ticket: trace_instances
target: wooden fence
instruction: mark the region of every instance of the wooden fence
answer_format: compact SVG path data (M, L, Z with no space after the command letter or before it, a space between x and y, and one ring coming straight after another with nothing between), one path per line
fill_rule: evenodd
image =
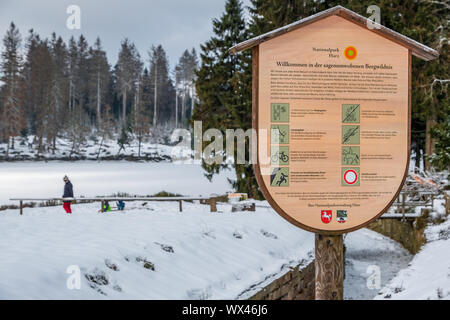
M69 201L69 202L76 201L87 201L92 202L99 201L101 205L100 211L103 212L104 208L105 201L159 201L171 201L179 203L179 211L182 212L183 211L182 204L183 201L193 201L198 200L202 203L209 204L210 208L210 212L217 212L217 201L216 197L102 197L86 198L83 197L79 198L11 198L10 201L19 201L20 216L23 214L24 205L24 201L62 201L60 202Z
M395 218L404 219L411 218L413 219L421 216L422 212L418 214L414 213L407 213L406 210L409 207L415 208L420 207L430 208L432 211L434 208L434 200L438 193L436 192L410 191L401 191L399 195L392 205L395 209L395 213L387 212L379 218ZM411 198L415 198L418 200L411 200Z

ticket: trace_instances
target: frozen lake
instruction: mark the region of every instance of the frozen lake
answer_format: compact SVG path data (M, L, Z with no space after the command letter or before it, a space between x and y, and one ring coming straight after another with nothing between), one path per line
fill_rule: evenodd
M208 196L212 194L221 194L233 190L227 179L236 179L233 171L225 171L213 178L212 183L205 178L204 171L200 165L190 164L158 163L142 163L122 161L111 162L107 161L103 162L86 161L70 162L24 162L0 163L0 204L10 204L9 198L20 197L61 197L63 192L63 176L67 174L73 183L75 196L82 196L90 197L104 195L108 195L119 192L141 195L150 195L164 190L169 192L192 196Z

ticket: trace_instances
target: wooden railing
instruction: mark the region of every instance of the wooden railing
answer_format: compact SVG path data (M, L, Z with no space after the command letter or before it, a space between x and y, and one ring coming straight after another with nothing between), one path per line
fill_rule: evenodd
M100 209L103 213L105 201L158 201L173 201L179 203L179 211L182 212L183 211L182 206L182 201L191 201L198 200L202 203L209 204L210 206L210 212L217 212L217 199L214 197L101 197L87 198L82 197L78 198L11 198L10 201L19 201L20 216L23 214L24 205L24 201L62 201L60 202L69 201L84 201L93 202L97 201L101 202L101 207Z
M414 219L420 216L422 212L420 214L412 213L407 213L406 210L407 207L413 207L413 208L421 206L421 207L430 208L432 211L434 208L434 197L439 194L436 192L410 191L401 191L399 195L395 201L391 206L396 208L396 213L388 212L381 216L380 218L394 218L405 219L409 218ZM412 200L407 200L407 196L418 196L419 200L416 201Z

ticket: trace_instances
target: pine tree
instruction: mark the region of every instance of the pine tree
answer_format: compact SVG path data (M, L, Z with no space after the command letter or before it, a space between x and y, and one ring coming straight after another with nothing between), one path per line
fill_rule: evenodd
M49 45L47 40L39 42L33 57L33 73L37 82L35 87L37 116L36 133L38 140L38 152L43 152L49 141L52 137L51 129L53 120L52 107L52 81L52 58ZM47 137L47 141L43 140Z
M211 128L216 128L223 131L227 129L241 129L246 130L251 128L251 55L247 52L231 56L228 51L232 46L245 40L249 37L244 20L242 4L237 0L227 0L225 7L225 12L220 19L213 20L213 28L214 36L201 46L201 65L197 73L196 88L198 100L193 113L192 120L202 120L204 130ZM261 197L254 175L252 167L247 160L246 164L234 164L237 179L233 184L237 191L247 193L252 197L257 198ZM221 164L210 164L202 163L209 179L216 173L229 165L225 162ZM237 144L233 141L235 152L233 156L236 160ZM249 145L247 141L246 148L247 154L249 154Z
M127 39L125 39L121 45L121 50L119 53L119 58L115 70L117 81L117 90L119 91L119 95L122 99L122 113L121 118L122 126L126 125L127 121L127 109L128 99L133 102L134 94L136 91L136 83L141 71L139 67L140 63L139 64L140 59L139 54L134 44Z
M44 151L45 143L44 138L50 141L54 137L56 137L57 125L52 117L55 116L54 109L61 100L57 89L62 87L56 83L55 77L58 72L55 68L50 45L47 40L42 41L39 36L31 30L30 31L26 46L27 49L26 58L22 72L22 84L21 89L24 95L24 107L27 114L27 122L28 132L36 135L38 142L38 152Z
M0 65L1 75L0 79L3 83L2 104L2 112L1 116L3 136L8 140L8 148L14 149L14 137L20 134L20 132L24 126L23 107L21 103L21 94L20 90L21 76L21 58L19 50L21 42L21 37L19 31L12 22L3 40L4 49L1 55L1 61Z
M150 82L153 89L151 94L152 100L152 108L153 112L152 116L153 126L154 129L162 123L168 123L175 119L175 90L172 81L169 76L169 68L168 59L165 51L161 45L156 46L152 46L149 51L150 69Z
M72 36L69 41L69 64L68 68L69 86L69 109L72 111L75 107L76 92L77 90L75 78L78 73L78 49L74 37Z
M114 120L111 111L111 106L108 104L106 104L103 110L103 114L101 116L102 122L101 120L98 126L98 134L100 138L100 143L99 148L97 154L97 160L99 159L105 139L114 137L113 136L113 124Z
M68 111L68 79L67 75L68 71L68 54L66 46L61 37L57 38L55 33L53 33L50 48L52 66L51 64L51 94L49 106L49 119L47 127L47 140L51 142L52 146L52 152L54 155L56 148L56 137L60 134L66 120L66 116Z
M110 67L107 60L106 53L102 48L100 38L97 38L93 48L90 48L89 53L89 103L89 109L95 113L96 123L99 129L102 125L102 120L103 108L107 102L110 77Z
M198 66L198 60L196 52L194 48L191 51L185 50L180 58L178 63L175 69L175 79L176 97L178 100L178 92L182 93L181 94L181 108L178 108L178 104L177 102L176 119L178 120L179 109L181 109L181 114L180 119L183 124L184 120L190 117L193 111L195 96L195 85L196 73ZM178 125L178 121L176 121L176 125ZM188 108L189 104L191 106Z
M134 117L133 130L136 137L138 141L138 157L141 158L141 147L142 143L145 138L149 133L150 125L150 121L149 110L146 103L146 97L147 93L144 92L144 88L138 87L137 98L138 96L136 107L134 111Z
M188 78L188 69L190 54L188 50L185 50L180 58L178 63L175 68L175 85L177 104L176 111L176 126L178 126L179 109L181 109L181 115L180 119L182 124L185 116L186 97L189 83L192 82ZM180 92L182 97L181 102L181 108L179 108L178 99L178 92Z

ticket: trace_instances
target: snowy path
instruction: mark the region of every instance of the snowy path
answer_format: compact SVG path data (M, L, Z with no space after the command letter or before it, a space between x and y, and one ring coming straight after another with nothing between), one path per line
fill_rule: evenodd
M372 299L377 295L381 288L389 282L401 269L406 268L413 256L399 244L393 240L369 229L361 229L357 231L347 234L345 238L346 252L346 276L344 282L344 298L362 300ZM380 287L372 286L370 290L367 285L367 280L377 268L380 272Z
M346 277L344 283L344 299L367 300L372 299L378 295L379 289L388 283L401 269L405 268L412 259L412 255L398 243L391 239L368 229L362 229L355 232L348 234L345 239L346 250ZM239 298L248 298L275 280L279 278L289 271L287 264L283 269L274 274L268 275L266 280L255 284L246 290L244 295ZM380 273L380 288L369 289L367 285L367 280L373 271L369 266L375 266L379 267ZM313 252L313 248L311 248L311 253Z
M89 197L124 192L131 194L146 195L151 195L164 190L170 192L194 196L216 194L223 194L232 189L226 178L234 179L234 173L230 171L223 171L210 182L204 176L204 171L200 165L190 164L158 163L147 162L143 163L122 161L99 162L91 161L80 161L76 162L17 162L0 164L0 204L18 204L7 199L17 197L61 197L63 186L62 177L67 174L73 183L76 197L82 195Z
M432 299L441 299L450 300L450 216L443 224L429 225L426 230L427 243L422 248L414 257L406 269L401 270L382 290L380 294L375 299L400 299L404 300L417 299L421 299L425 300ZM443 207L438 205L438 211L443 212Z
M17 210L0 211L0 250L2 257L0 264L0 299L225 299L246 298L239 295L254 284L263 283L268 276L283 273L303 260L307 264L312 258L314 236L289 224L270 209L260 208L255 212L231 213L229 205L219 204L219 213L210 213L208 206L185 202L183 213L178 213L177 203L155 203L129 202L126 212L97 213L98 204L75 205L73 216L64 215L60 207L26 209L23 217L18 216ZM347 277L345 285L346 298L372 298L378 292L366 289L365 276L366 266L376 264L381 265L383 284L410 259L394 241L367 230L361 230L347 236ZM65 284L69 276L66 272L69 265L79 266L82 274L80 290L69 290Z

